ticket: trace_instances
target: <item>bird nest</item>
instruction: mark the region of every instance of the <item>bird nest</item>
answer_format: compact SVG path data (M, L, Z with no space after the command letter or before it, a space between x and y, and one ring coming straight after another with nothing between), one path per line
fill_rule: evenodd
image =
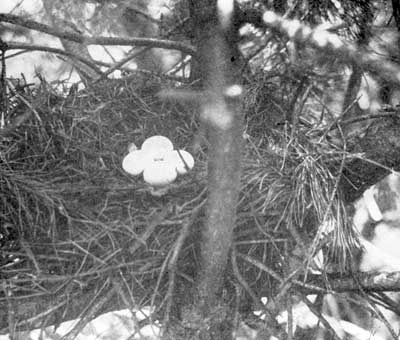
M0 323L4 334L7 324L20 328L33 328L45 324L56 324L66 319L78 316L91 318L102 311L153 305L159 321L169 310L172 280L175 286L188 287L194 282L199 263L199 245L207 198L207 168L206 145L196 151L194 169L169 186L162 195L156 195L141 178L131 177L121 169L121 163L130 142L140 143L148 137L156 134L166 136L179 148L188 149L199 129L196 107L157 96L158 91L173 84L153 79L136 81L118 80L97 84L81 91L60 91L43 82L36 90L24 89L22 94L30 105L15 99L11 110L10 124L25 114L31 117L0 136L0 194L2 208L0 212L0 278L3 284L0 293ZM347 221L345 208L339 197L337 184L340 166L347 156L320 138L324 134L300 125L296 131L272 130L264 108L250 114L245 135L246 143L243 161L242 187L238 205L231 264L232 274L227 277L227 286L238 281L244 292L257 299L275 294L283 280L295 270L302 275L309 268L318 269L313 258L318 252L326 254L323 261L343 265L355 244L352 231Z

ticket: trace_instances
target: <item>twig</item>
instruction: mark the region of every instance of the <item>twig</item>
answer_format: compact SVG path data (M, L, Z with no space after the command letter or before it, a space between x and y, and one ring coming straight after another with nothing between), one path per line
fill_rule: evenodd
M294 332L293 321L294 323L293 310L292 296L287 294L286 298L286 309L288 314L287 327L287 340L293 340Z
M367 301L371 308L373 312L377 317L385 326L393 338L394 340L398 340L398 336L393 328L382 312L376 305L368 295L365 291L362 286L359 286L359 294Z
M301 296L302 301L304 302L314 315L318 317L318 318L328 331L333 337L333 338L337 340L341 340L341 339L336 332L329 322L327 320L324 315L317 310L314 306L308 299L307 297L303 296Z
M145 230L141 235L136 238L135 242L129 249L130 253L133 254L139 249L141 245L145 245L146 247L146 243L148 239L152 234L157 226L159 226L161 222L165 219L169 212L169 206L165 206L159 211L154 212L153 214L149 216L148 220L148 224Z
M271 308L266 308L260 301L260 300L254 292L250 287L244 277L240 273L236 258L237 258L237 253L235 247L231 252L231 262L234 276L238 282L242 287L250 296L256 308L261 310L265 312L265 317L266 315L268 325L272 326L276 333L282 333L279 325L274 316L275 310L271 312ZM279 335L275 334L273 335Z
M64 300L51 306L48 307L50 308L42 312L24 320L19 321L16 325L16 327L23 327L27 325L37 324L38 323L43 320L47 317L51 316L54 313L59 309L68 303L67 299ZM4 328L0 330L0 334L2 334L8 331L10 332L9 327L8 329ZM13 339L12 336L11 339ZM12 324L11 322L10 325Z
M127 56L116 63L103 73L103 75L99 77L96 81L100 81L105 78L114 71L119 68L124 64L129 61L150 50L152 46L149 46L142 49L141 50L131 54L129 53ZM164 34L163 33L162 38L166 38L170 36L176 29L180 27L183 23L178 23L178 25L177 25ZM139 10L140 9L133 8L133 10L134 10L141 14L146 16L147 19L146 13ZM159 24L160 23L158 20L151 18L154 20ZM149 71L147 70L143 70L143 72ZM173 80L178 80L176 79L170 79ZM105 65L103 66L107 66L109 65ZM132 6L131 4L130 7ZM139 70L134 70L137 71ZM166 75L169 76L171 75Z
M102 308L112 297L116 291L116 285L111 288L108 285L108 281L107 279L94 297L93 297L92 301L86 309L81 314L78 318L79 320L75 325L72 330L68 332L65 336L62 337L62 340L74 340L77 336L83 329L92 319L96 315L97 315ZM108 287L109 290L104 294L104 290ZM102 294L103 296L99 298Z
M96 82L98 82L106 78L110 74L121 67L126 63L144 53L150 49L147 47L146 47L132 54L128 54L128 55L117 62L113 65L107 70L97 79L96 78Z
M382 307L391 311L399 316L400 316L400 307L398 304L398 302L390 298L386 293L387 292L371 292L368 294L371 300L372 301L376 304Z
M12 93L16 96L33 112L35 117L41 125L42 122L41 118L35 108L19 93L16 90L14 86L10 80L6 79L6 82L8 87Z
M400 113L397 111L393 111L391 112L382 112L374 114L361 115L359 116L348 119L341 121L337 122L342 126L346 126L350 124L367 120L383 118L392 117L400 117ZM331 127L330 130L338 129L336 124L335 126Z
M280 283L284 282L284 278L271 269L261 262L247 255L246 255L239 253L236 255L241 258L251 264L255 266L268 274Z
M397 272L366 273L353 273L352 276L347 276L335 274L328 275L330 290L338 292L350 292L359 291L360 287L367 292L375 291L373 292L392 291L400 291L400 271ZM303 288L307 294L312 293L313 289L309 290L310 286L309 285L317 287L324 287L326 280L322 275L308 275L307 285L306 284ZM301 288L301 282L299 282L299 288Z
M31 117L31 113L30 111L26 111L26 112L21 115L20 115L15 119L14 119L12 123L8 124L7 127L0 129L0 137L4 137L8 136L14 132L17 128Z
M121 67L121 65L112 65L106 62L95 60L95 64L80 56L73 53L67 52L61 49L40 45L36 45L23 43L9 42L9 49L24 49L21 53L25 53L27 51L40 51L58 54L61 55L76 59L84 63L90 67L96 69L96 65L110 67L114 68L111 72L119 68L135 74L140 73L157 77L171 80L181 82L186 82L186 78L165 74L160 74L146 70L137 69L133 69L126 67ZM131 75L122 78L124 79L129 79L129 77L134 77ZM100 76L99 80L103 79L103 76ZM135 56L131 56L129 59L133 58ZM125 63L126 61L121 63L121 64ZM106 72L108 76L108 71L106 71ZM14 57L17 53L13 55Z
M10 340L13 340L17 339L15 335L17 326L16 313L16 307L13 301L12 296L13 295L12 290L12 283L9 283L5 280L3 280L2 285L2 289L4 293L7 304L7 309L8 313L7 317Z
M296 285L296 287L307 294L318 293L327 293L332 291L339 292L346 292L359 291L360 286L366 291L373 291L377 292L388 291L400 291L400 272L384 272L380 273L353 273L351 277L337 274L328 275L329 283L329 291L326 287L326 278L321 275L307 275L307 282L305 282L301 279L292 280L292 283ZM274 271L258 260L244 254L238 253L238 257L264 271L280 283L284 283L284 278Z
M126 9L132 10L133 11L139 14L149 21L154 23L158 25L160 25L160 20L157 19L152 16L148 13L133 4L130 3L128 7Z
M176 284L177 264L181 250L188 235L191 227L197 218L199 214L202 209L202 204L193 211L191 217L187 218L179 235L174 245L171 249L171 256L167 255L168 263L168 275L169 279L168 284L168 288L166 296L168 299L164 318L163 325L169 325L169 316L174 302L173 300L174 292ZM163 273L161 271L160 276L161 277Z

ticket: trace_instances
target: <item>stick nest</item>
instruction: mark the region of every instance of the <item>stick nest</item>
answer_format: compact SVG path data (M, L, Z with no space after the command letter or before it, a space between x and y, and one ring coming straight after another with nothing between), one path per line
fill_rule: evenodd
M156 134L168 136L179 149L189 149L200 126L195 107L171 100L162 100L157 94L162 88L173 88L174 84L154 79L133 81L109 80L81 91L62 92L43 82L36 90L24 89L23 94L32 108L14 98L9 120L13 121L35 109L41 120L34 115L0 138L0 194L2 208L0 212L0 277L4 284L0 299L9 314L14 311L14 324L26 328L38 327L43 321L57 323L64 318L95 314L108 309L137 308L152 304L160 317L170 311L171 285L185 287L193 285L199 264L199 242L206 204L207 190L206 145L195 154L196 163L194 169L171 185L164 195L156 196L140 177L131 177L122 170L121 163L130 142L140 145L146 138ZM238 280L244 292L258 298L275 294L282 280L297 271L301 276L310 268L317 269L312 257L320 251L333 269L336 264L345 265L355 243L354 233L347 222L345 207L340 199L337 186L340 166L348 155L325 142L323 130L312 130L300 124L294 130L272 129L268 103L254 110L258 87L253 87L246 99L246 148L243 163L243 177L235 233L232 275L227 275L227 287ZM29 299L46 300L46 307L39 307L28 303ZM100 296L113 289L115 298L103 301ZM2 326L11 320L5 314L0 319ZM26 301L22 311L16 306Z

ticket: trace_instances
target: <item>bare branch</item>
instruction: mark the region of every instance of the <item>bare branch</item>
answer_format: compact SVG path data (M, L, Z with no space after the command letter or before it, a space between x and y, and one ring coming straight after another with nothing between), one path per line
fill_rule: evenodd
M47 52L61 55L76 59L86 64L93 69L97 69L95 65L107 67L112 68L113 71L117 69L124 70L135 74L139 73L162 78L169 79L174 81L183 82L183 83L188 81L183 77L175 76L167 74L161 74L147 70L141 69L133 69L128 67L124 67L119 64L123 63L118 63L113 65L109 63L97 60L94 60L94 63L76 54L60 49L46 46L42 45L37 45L22 43L12 42L8 42L8 49L13 50L36 51ZM99 74L99 78L94 80L98 81L105 78L109 73L108 71L107 74ZM132 74L124 77L126 80L132 77ZM131 57L130 59L135 57Z
M83 57L74 53L68 52L64 50L47 46L41 45L23 43L11 42L7 42L8 51L9 50L15 50L36 51L48 52L66 56L80 61L95 70L97 70L97 68L95 64Z
M177 50L187 54L194 55L196 52L195 48L191 45L171 40L167 40L151 38L128 38L106 37L102 36L98 37L93 37L73 32L61 30L57 29L45 24L37 22L33 20L25 19L19 16L15 15L0 13L0 22L5 22L42 32L59 38L87 45L99 45L122 46L146 46L154 48L159 48Z

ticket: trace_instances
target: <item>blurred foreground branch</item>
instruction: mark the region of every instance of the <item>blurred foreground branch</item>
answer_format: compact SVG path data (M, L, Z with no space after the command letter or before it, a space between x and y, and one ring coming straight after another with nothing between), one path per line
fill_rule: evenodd
M359 46L343 40L337 35L319 27L312 28L298 20L293 20L282 17L271 11L262 12L257 10L249 10L241 11L236 24L241 25L245 23L249 23L259 28L270 29L286 37L299 44L310 46L322 52L336 56L339 59L351 65L354 64L366 70L372 74L386 80L393 85L399 87L400 81L400 70L399 66L376 53L369 52Z

